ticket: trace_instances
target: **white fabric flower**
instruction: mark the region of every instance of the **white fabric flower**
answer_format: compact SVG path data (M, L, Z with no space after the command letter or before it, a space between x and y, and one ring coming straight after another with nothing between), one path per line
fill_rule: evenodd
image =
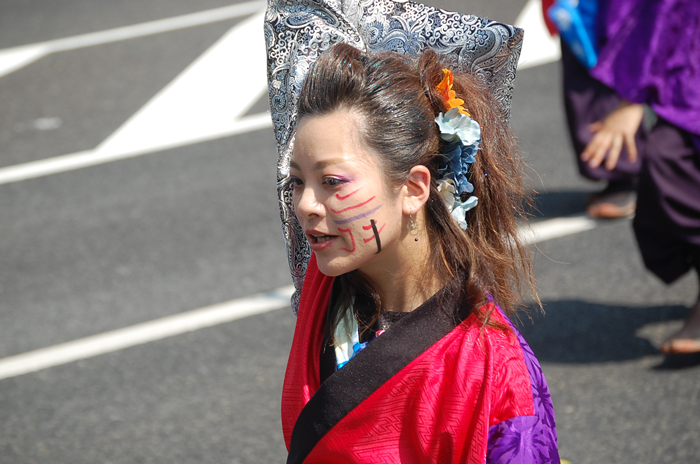
M442 139L448 142L453 142L458 135L463 146L476 144L481 140L480 131L480 126L474 119L459 112L459 108L452 108L445 114L441 113L434 119L440 129L440 135Z
M451 212L454 206L456 194L456 187L454 181L451 179L442 179L438 181L437 188L444 202L447 207L449 212Z
M451 212L452 217L460 226L463 230L467 230L467 224L465 216L466 212L470 210L476 206L478 202L478 198L475 196L470 196L464 203L457 201L455 201L454 207Z
M461 202L456 195L456 187L454 181L451 179L440 179L437 188L446 206L452 217L460 226L464 230L468 229L465 217L466 212L475 207L478 203L478 198L475 196L470 196L465 202Z

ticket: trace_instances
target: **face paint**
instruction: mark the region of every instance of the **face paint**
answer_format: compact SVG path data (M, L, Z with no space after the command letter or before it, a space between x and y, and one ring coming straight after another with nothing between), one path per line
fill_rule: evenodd
M373 196L367 200L356 205L350 206L341 210L337 210L331 209L332 213L339 214L345 212L349 210L355 209L365 205L377 197Z
M335 223L339 225L343 225L368 216L379 210L382 206L383 205L380 205L370 210L347 219L339 220L334 220Z
M371 219L370 221L373 232L376 240L377 248L378 248L377 253L381 252L381 242L377 228L374 219Z
M339 194L337 194L335 195L337 199L342 201L348 198L356 193L362 189L358 189L344 196L342 196Z
M342 233L348 233L350 236L351 241L352 245L352 249L344 248L346 247L341 247L340 250L351 252L351 253L355 251L355 242L353 234L351 229L344 229L338 228L338 231Z
M403 201L397 189L388 188L375 154L357 143L361 138L353 114L334 113L327 115L303 118L297 128L293 155L290 161L290 179L294 186L294 206L297 217L312 250L315 254L319 268L324 274L336 276L355 270L359 270L370 273L379 266L388 266L399 248L392 246L402 238Z
M372 230L374 229L370 222L370 225L362 226L363 230L368 231ZM376 238L372 235L371 237L363 239L366 244ZM380 227L378 232L381 233L381 232L386 224L385 224ZM369 221L374 221L373 219ZM376 220L375 223L376 225Z

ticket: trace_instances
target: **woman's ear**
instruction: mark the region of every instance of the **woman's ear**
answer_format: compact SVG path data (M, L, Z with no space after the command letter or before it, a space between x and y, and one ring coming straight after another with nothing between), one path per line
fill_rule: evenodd
M409 176L404 186L405 195L403 201L403 212L408 215L413 214L420 210L427 201L430 194L430 189L431 175L429 169L422 165L416 165L410 171Z

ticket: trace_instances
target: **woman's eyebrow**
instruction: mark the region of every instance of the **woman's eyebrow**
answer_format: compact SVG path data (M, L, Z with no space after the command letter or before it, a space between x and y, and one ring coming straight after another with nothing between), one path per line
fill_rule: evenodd
M342 158L333 158L331 159L319 161L315 163L312 169L315 170L319 170L331 165L343 163L346 160ZM294 161L290 161L290 167L297 170L301 170L300 166Z
M333 158L331 159L330 159L319 161L314 165L313 170L317 170L322 169L331 165L339 164L344 162L346 160L342 158Z

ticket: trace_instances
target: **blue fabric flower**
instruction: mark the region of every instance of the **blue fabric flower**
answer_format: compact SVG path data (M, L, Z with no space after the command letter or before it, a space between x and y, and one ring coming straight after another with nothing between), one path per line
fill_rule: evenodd
M443 179L451 179L455 182L458 196L464 193L469 193L473 192L474 186L468 181L466 176L468 172L469 165L475 161L473 154L467 150L465 154L464 146L457 140L451 143L442 151L445 158L442 163L438 166L438 172Z
M479 124L470 117L465 114L460 113L458 108L453 108L445 114L441 113L434 119L440 130L440 137L449 144L441 151L445 159L438 165L439 183L439 190L453 218L464 231L467 227L465 213L478 204L478 199L475 195L467 198L463 203L460 199L464 193L471 194L474 190L474 186L468 181L467 177L469 166L476 161L475 155L477 154L481 140Z
M439 166L438 171L442 178L453 180L457 187L457 195L473 192L473 185L467 180L468 166L476 161L475 157L481 141L479 124L470 117L459 112L458 108L453 108L444 115L440 113L435 119L440 129L442 139L449 143L442 152L446 160Z

